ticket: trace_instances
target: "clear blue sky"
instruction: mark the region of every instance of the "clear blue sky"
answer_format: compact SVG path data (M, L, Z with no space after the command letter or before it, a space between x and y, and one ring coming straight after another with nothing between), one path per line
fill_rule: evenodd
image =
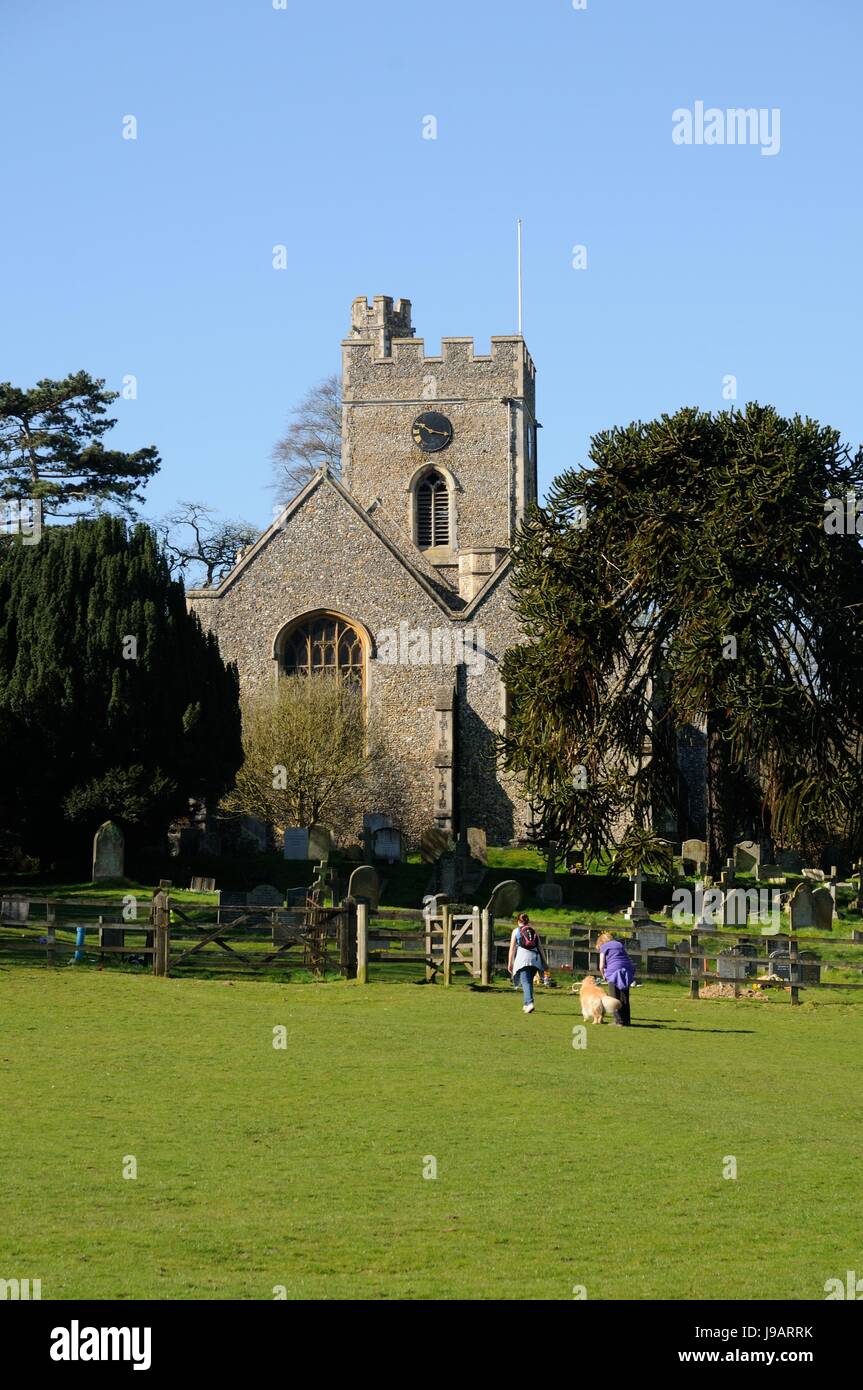
M831 422L853 443L863 440L861 193L863 4L848 0L592 0L579 12L567 0L288 0L284 11L268 0L0 1L2 144L2 377L23 385L83 368L118 387L127 372L138 377L138 400L117 403L117 446L158 445L164 467L148 489L148 516L190 496L263 525L272 513L269 453L294 401L338 364L354 295L410 297L417 331L436 352L442 334L473 334L479 343L515 329L515 218L525 223L525 336L538 368L541 489L562 467L584 461L592 432L688 404L721 409L723 376L736 375L740 401L755 399ZM774 158L753 147L673 144L672 111L695 104L781 109L781 149ZM571 268L571 247L586 244L588 270ZM288 269L271 268L275 243L287 245ZM138 120L138 140L121 139L123 116ZM438 118L438 140L421 138L425 115Z

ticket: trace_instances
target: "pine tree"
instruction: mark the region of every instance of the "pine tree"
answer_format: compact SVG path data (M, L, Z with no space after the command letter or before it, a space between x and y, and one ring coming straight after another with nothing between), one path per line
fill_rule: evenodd
M547 505L527 516L514 546L514 602L527 642L507 653L502 667L513 711L500 751L549 823L596 855L615 849L623 817L643 842L655 815L675 804L675 729L690 724L705 730L707 748L707 828L711 868L716 873L742 829L815 850L836 836L859 851L863 802L863 554L856 531L825 525L838 500L861 490L863 450L852 452L833 429L754 404L716 417L694 409L598 434L591 443L591 468L567 471L554 483Z
M171 818L187 810L190 797L215 803L230 785L242 760L237 672L222 662L214 636L202 632L198 618L187 611L182 585L173 580L152 530L139 524L130 533L121 518L106 517L47 529L38 544L28 546L12 536L0 541L0 746L4 771L0 792L0 824L16 832L24 849L47 859L63 854L64 841L83 853L95 827L108 816L117 820L137 842L163 835Z

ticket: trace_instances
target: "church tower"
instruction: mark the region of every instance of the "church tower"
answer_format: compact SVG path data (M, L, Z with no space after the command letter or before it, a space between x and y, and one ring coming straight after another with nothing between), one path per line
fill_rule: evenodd
M492 337L490 355L475 355L472 337L443 337L440 356L426 356L422 339L414 336L410 301L378 295L370 306L364 296L353 301L350 337L343 341L343 430L342 479L348 490L364 508L380 507L463 598L470 600L502 559L528 503L537 499L535 368L520 334Z

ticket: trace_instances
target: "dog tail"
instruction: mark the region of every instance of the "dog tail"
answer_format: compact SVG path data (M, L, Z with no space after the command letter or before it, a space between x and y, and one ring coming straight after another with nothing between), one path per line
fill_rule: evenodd
M615 1014L621 1007L621 1001L603 993L602 1002L603 1009L606 1014Z

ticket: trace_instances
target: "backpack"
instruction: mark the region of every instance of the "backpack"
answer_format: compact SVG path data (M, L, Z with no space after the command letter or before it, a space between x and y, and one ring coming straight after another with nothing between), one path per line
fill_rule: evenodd
M523 925L518 928L519 934L519 944L525 949L529 951L536 951L538 947L538 938L537 933L533 927L529 925Z

